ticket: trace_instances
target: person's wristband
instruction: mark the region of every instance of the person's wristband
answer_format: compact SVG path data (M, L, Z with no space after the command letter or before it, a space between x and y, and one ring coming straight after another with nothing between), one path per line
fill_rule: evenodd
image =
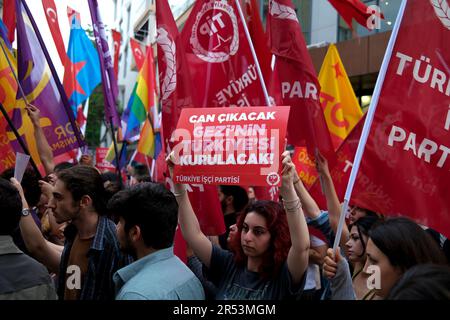
M300 178L299 178L293 182L293 185L295 185L299 183L300 182Z
M183 188L181 192L176 192L175 189L173 193L175 197L180 197L184 195L185 193L186 195L187 190L186 192L186 188L183 184Z
M299 209L303 207L302 206L300 199L297 197L296 199L290 200L284 200L283 198L283 205L286 212L294 213L298 212Z

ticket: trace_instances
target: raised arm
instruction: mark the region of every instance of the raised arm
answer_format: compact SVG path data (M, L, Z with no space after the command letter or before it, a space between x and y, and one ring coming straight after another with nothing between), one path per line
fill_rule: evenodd
M295 171L295 166L292 162L288 150L282 154L282 163L283 167L282 172L282 185L280 189L280 194L283 199L283 203L286 213L291 240L291 247L288 254L287 261L287 265L294 284L298 284L302 279L308 265L308 261L310 242L308 229L299 198L296 193L293 182Z
M174 194L178 203L179 208L178 211L178 220L184 238L192 249L197 257L201 260L204 265L208 267L210 266L212 250L212 244L202 232L197 218L192 207L184 184L174 184ZM173 180L173 152L167 157L167 163Z
M302 207L304 212L308 217L312 219L317 218L320 214L320 209L317 204L315 200L314 200L306 189L302 181L299 177L297 172L295 169L294 176L294 185L296 193L300 199L302 204Z
M26 108L27 113L30 118L34 128L34 134L36 142L39 155L45 170L46 174L49 174L53 172L55 167L53 153L51 148L45 136L40 123L40 110L32 105L28 105Z
M316 155L316 167L319 174L322 178L324 192L327 203L327 206L329 214L329 218L331 227L335 234L337 229L341 212L341 205L335 189L331 175L329 171L328 163L325 157L318 152ZM340 241L340 245L342 248L346 248L345 244L347 241L349 236L349 232L348 227L344 224Z
M20 228L22 237L26 247L32 256L47 267L52 272L58 274L62 250L62 246L58 246L47 241L42 234L39 228L36 224L31 215L22 216L20 222ZM19 182L15 178L11 178L11 182L19 191L22 200L23 208L29 208L28 204L25 198L23 190Z

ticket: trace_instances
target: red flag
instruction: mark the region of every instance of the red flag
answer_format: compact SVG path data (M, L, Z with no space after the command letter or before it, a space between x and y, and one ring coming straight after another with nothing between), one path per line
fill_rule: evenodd
M182 37L193 82L203 90L197 90L198 98L195 106L200 107L256 106L261 105L267 105L256 68L256 64L251 53L250 46L245 35L243 23L247 22L255 47L263 72L270 75L270 54L258 14L255 1L245 1L244 13L247 17L245 22L241 21L235 2L209 1L197 1L183 30ZM258 187L254 190L260 198L271 199L270 191L276 199L276 189L264 188L260 191Z
M118 75L119 61L119 57L121 42L122 38L121 33L113 29L112 31L112 35L114 44L114 69L116 77L117 79Z
M63 66L67 65L66 64L67 55L61 33L58 21L58 17L57 10L54 0L42 0L43 7L46 17L48 25L50 30L57 50Z
M130 38L130 44L133 54L137 68L139 71L141 69L144 63L146 54L142 49L141 43L135 39L134 38Z
M13 42L15 38L16 20L15 1L16 0L4 0L3 3L3 21L8 30L8 39L10 43L14 43Z
M250 47L244 31L244 26L241 20L234 1L225 2L216 0L201 0L196 2L182 32L182 38L193 83L195 83L201 97L195 106L200 107L254 106L266 105L261 83L256 69L256 65L251 53Z
M7 134L7 123L3 116L4 115L0 115L0 172L10 168L14 168L15 162L15 152L11 146L10 141Z
M244 0L243 8L247 25L254 47L262 73L267 87L274 101L280 101L281 95L279 91L277 93L274 89L277 87L272 87L271 83L275 81L272 79L271 60L272 55L270 51L269 45L259 13L259 7L256 0ZM255 196L259 200L265 200L278 201L279 195L279 188L275 187L254 187ZM276 103L272 102L272 104L281 105L281 103Z
M272 71L271 68L271 54L267 37L266 36L259 12L259 7L256 0L244 0L245 4L243 7L245 17L247 25L253 44L261 69L266 85L269 86Z
M81 128L85 125L87 121L87 117L84 114L84 105L82 104L77 107L76 123L77 122L80 128Z
M165 154L162 152L160 152L156 159L154 172L152 177L153 181L164 183L166 182L167 166L165 159Z
M304 147L296 147L292 156L292 160L296 167L299 177L304 185L307 189L311 187L315 182L318 176L315 164L309 157L307 149Z
M337 149L336 154L337 159L335 164L329 166L329 169L337 195L340 201L343 201L350 175L352 166L365 120L365 115L364 115ZM314 175L314 180L312 185L308 190L310 194L315 200L321 209L326 210L327 206L325 197L322 193L321 187L318 179Z
M347 24L351 30L353 30L352 21L354 19L361 25L369 30L373 30L376 24L372 21L372 17L381 18L385 19L381 12L372 9L365 4L358 0L328 0L332 5L341 16Z
M288 142L296 146L306 146L312 159L317 148L327 159L334 159L334 151L329 132L320 103L320 87L301 29L295 10L290 0L272 0L270 4L268 18L269 31L272 53L276 55L276 60L274 73L279 76L281 84L282 104L292 106L288 126Z
M192 84L184 55L185 51L181 42L177 27L173 17L167 0L156 0L157 37L158 63L160 73L159 77L160 85L160 100L162 108L162 123L163 145L169 153L171 149L170 138L179 118L181 108L188 106L192 106L194 100L192 96L195 90L191 86ZM225 233L225 227L216 186L190 185L188 187L190 201L197 215L202 231L208 235L217 235ZM197 89L199 84L195 84Z
M81 22L81 16L79 12L68 6L67 8L67 12L70 26L72 23L72 18L75 14L76 16L76 20Z
M77 159L77 155L78 149L72 149L72 150L54 157L54 163L59 164L57 163L65 162L76 163Z
M450 31L449 7L446 0L425 1L419 0L408 0L402 17L402 7L399 14L401 19L397 37L393 39L392 51L387 53L385 78L380 77L376 87L381 90L374 93L374 102L379 97L362 158L352 198L359 205L386 214L399 214L407 216L450 237L450 224L449 188L450 174L450 78L450 49L449 45ZM393 36L397 33L394 27Z

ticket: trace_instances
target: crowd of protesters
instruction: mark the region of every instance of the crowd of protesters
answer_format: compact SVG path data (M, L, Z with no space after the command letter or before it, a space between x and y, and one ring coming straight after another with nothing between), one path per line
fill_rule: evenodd
M280 189L280 202L257 200L252 187L222 186L217 188L227 232L216 237L207 237L202 231L184 185L176 183L171 191L161 184L152 182L145 167L128 168L130 175L126 183L120 182L115 174L103 173L96 169L91 157L84 155L77 164L66 163L54 164L51 149L39 127L39 110L30 105L27 110L35 129L35 137L46 175L40 180L33 170L27 169L20 184L14 177L13 169L2 172L0 180L0 299L123 300L192 300L215 299L289 300L350 299L364 300L379 299L450 299L449 241L442 235L403 217L388 218L364 208L352 207L349 213L348 225L344 225L339 250L332 251L341 208L325 158L317 154L316 165L327 202L327 211L322 211L303 185L288 151L282 154L282 183ZM183 263L174 253L173 247L177 224L187 243L187 264ZM170 154L166 163L172 173L173 162Z

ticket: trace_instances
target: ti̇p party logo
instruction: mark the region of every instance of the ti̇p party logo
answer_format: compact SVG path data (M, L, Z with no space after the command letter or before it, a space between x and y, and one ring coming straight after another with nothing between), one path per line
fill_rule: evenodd
M205 61L211 63L220 63L228 60L230 56L235 55L239 47L239 34L237 18L233 8L226 0L218 1L211 0L203 5L202 9L197 13L196 20L193 27L191 35L190 42L193 51L196 56Z

